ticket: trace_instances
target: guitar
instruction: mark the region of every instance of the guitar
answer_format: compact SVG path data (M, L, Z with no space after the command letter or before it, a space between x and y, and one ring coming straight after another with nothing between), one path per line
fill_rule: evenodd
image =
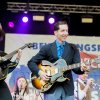
M19 49L22 50L27 47L29 48L34 46L33 45L32 43L27 43L29 44L26 44L18 49L8 54L7 54L3 52L0 53L0 57L1 55L0 60L0 80L5 79L8 73L8 71L10 67L10 62L11 64L10 59L16 54L17 54ZM9 59L9 63L7 62Z
M71 80L69 78L65 78L63 75L63 74L65 71L80 67L81 65L81 63L71 64L73 65L67 65L66 61L63 59L59 59L54 63L52 64L51 62L44 60L43 60L41 64L38 65L38 68L43 71L47 73L48 76L51 76L49 81L45 81L41 79L42 78L35 76L32 72L31 76L31 80L33 87L34 87L41 92L45 92L49 90L55 82L62 82L66 80L66 79L69 80ZM99 61L96 63L100 63L100 58L96 58L93 60L91 61L94 62Z

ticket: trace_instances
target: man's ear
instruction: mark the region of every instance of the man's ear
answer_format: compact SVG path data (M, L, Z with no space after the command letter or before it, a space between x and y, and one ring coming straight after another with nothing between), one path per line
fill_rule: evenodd
M56 36L57 35L57 31L54 31L54 35Z

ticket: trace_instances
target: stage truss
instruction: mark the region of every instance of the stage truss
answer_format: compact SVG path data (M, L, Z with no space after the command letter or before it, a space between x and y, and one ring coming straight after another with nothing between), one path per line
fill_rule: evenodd
M65 13L85 13L88 14L86 13L91 14L100 14L100 6L96 6L84 5L69 5L65 4L67 5L63 4L51 4L37 3L28 3L14 2L7 2L7 10L14 11L25 11L25 10L29 11L44 12L52 12L56 13L54 12Z

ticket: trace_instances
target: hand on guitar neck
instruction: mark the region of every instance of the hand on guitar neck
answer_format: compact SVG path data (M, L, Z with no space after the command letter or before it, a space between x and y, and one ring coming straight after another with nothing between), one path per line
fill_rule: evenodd
M19 49L16 57L16 61L18 64L21 57L22 53L22 51L23 50Z
M18 54L17 57L18 58L15 60L19 60L21 56L20 57L21 53L21 49L22 50L27 47L29 48L33 47L33 44L31 43L27 43L29 44L26 44L18 49L8 54L6 54L2 56L0 55L1 56L0 59L0 63L11 59L15 54Z
M91 68L84 63L81 63L81 71L89 71L90 69Z

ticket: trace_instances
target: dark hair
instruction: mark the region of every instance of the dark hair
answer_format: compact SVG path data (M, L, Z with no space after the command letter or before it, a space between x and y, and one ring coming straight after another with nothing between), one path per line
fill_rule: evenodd
M69 24L65 21L57 21L59 22L55 23L54 27L54 31L60 30L59 29L59 25L62 25L67 24L67 25Z

